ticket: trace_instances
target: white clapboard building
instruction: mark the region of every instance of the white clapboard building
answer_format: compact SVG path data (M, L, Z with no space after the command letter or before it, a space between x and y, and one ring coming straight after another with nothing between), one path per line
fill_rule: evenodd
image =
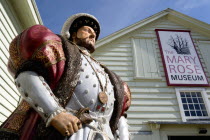
M123 80L127 82L130 87L132 94L132 104L128 112L128 122L130 126L131 140L156 140L209 139L210 135L210 106L209 104L210 90L208 81L210 77L210 61L208 61L210 52L210 25L173 10L167 9L147 18L110 35L98 41L96 52L93 54L95 58L106 65L112 70L116 72ZM42 22L34 0L19 1L17 0L0 0L0 93L0 125L9 116L18 104L20 98L15 86L14 87L13 79L7 71L8 51L9 44L14 37L24 29L35 24L42 24Z
M116 32L98 41L96 52L94 52L94 57L114 71L126 81L130 87L132 94L132 99L131 106L128 112L128 120L130 127L131 135L131 139L136 140L162 140L203 139L210 139L210 105L209 100L210 94L210 90L208 82L210 77L210 25L198 20L178 12L171 9L166 9L134 24Z
M10 114L11 114L18 104L20 99L20 95L17 90L14 84L14 80L13 79L7 70L7 64L9 56L9 45L12 40L13 39L22 31L27 28L33 25L38 24L42 24L42 20L41 19L37 8L34 0L0 0L0 124L2 124Z

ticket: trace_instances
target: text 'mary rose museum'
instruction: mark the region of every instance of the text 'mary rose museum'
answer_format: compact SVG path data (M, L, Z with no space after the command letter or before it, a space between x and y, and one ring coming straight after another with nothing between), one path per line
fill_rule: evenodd
M180 30L163 30L157 29L156 31L158 36L159 44L160 47L165 69L166 71L168 85L176 85L178 86L183 85L181 86L188 85L194 85L207 86L208 82L196 51L190 35L190 31Z

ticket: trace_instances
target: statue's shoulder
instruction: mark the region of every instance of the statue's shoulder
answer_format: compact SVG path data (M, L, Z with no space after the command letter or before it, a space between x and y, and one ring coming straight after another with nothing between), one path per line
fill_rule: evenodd
M42 25L35 25L26 29L13 39L13 40L10 44L9 48L9 52L10 56L8 64L8 69L13 76L23 64L27 61L31 61L31 60L39 62L46 67L57 63L57 62L61 60L65 60L64 52L63 51L61 38L55 34L49 29L46 27Z
M61 39L49 29L46 27L42 25L35 25L23 31L20 35L20 50L22 53L23 57L27 59L31 57L32 57L33 53L42 46L46 44L47 42L52 41L56 41L61 42Z

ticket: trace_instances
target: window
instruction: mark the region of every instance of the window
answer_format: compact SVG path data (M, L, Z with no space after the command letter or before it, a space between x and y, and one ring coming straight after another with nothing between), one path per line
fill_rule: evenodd
M208 98L204 89L198 88L182 89L184 88L176 88L176 93L180 109L182 117L182 119L184 122L189 121L210 121L209 112L209 103Z
M159 67L158 59L156 51L156 46L154 43L154 39L152 38L133 38L132 41L133 50L134 56L133 55L134 61L135 75L135 79L161 79Z

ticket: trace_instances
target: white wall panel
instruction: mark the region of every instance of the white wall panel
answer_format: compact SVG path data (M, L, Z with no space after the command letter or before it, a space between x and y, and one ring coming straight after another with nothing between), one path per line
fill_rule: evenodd
M151 128L147 121L162 121L177 122L181 122L182 120L180 113L177 99L174 87L167 86L164 70L161 57L157 39L155 32L155 29L159 28L164 29L172 29L191 30L183 26L163 18L134 31L133 32L123 36L122 38L105 45L98 48L94 54L95 58L100 61L118 74L121 78L127 82L131 90L132 94L132 99L131 106L128 112L128 120L130 127L130 131L138 133L139 132L151 131ZM199 54L203 63L204 68L206 71L210 71L210 61L208 61L210 52L210 46L206 50L207 45L198 46L197 40L207 40L208 38L199 34L198 32L191 31L192 38L197 48ZM208 97L210 98L210 89L207 88ZM145 140L149 140L149 136L145 136ZM139 138L145 135L141 134L143 135L134 138Z
M17 34L17 32L14 26L13 27L13 23L9 16L7 12L5 12L9 10L7 9L6 11L0 2L0 5L0 50L0 124L14 111L18 104L20 95L19 94L14 84L14 80L7 70L7 66L9 55L9 45L12 40Z

